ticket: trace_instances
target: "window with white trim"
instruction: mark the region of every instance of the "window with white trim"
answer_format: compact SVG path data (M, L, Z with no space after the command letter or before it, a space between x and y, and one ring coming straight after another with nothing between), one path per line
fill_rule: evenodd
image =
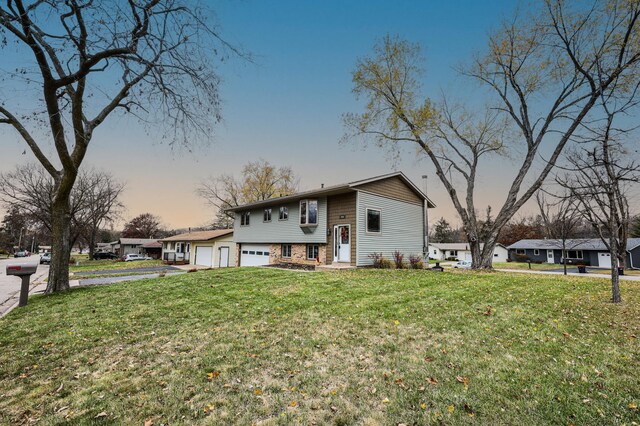
M318 221L318 200L300 200L300 226L312 226L317 225Z
M525 249L516 249L516 254L524 255L525 253Z
M263 221L266 222L271 222L272 209L270 208L265 208L263 214Z
M314 260L318 259L319 255L319 245L317 244L308 244L307 247L307 259L310 260Z
M583 254L582 250L570 250L568 251L567 252L567 258L572 259L583 259Z
M292 245L290 244L282 244L281 249L281 256L284 258L291 258L292 256Z
M281 206L279 209L279 220L288 220L288 207L286 206Z
M381 233L381 210L370 208L366 208L366 233Z
M249 226L250 224L250 212L248 211L246 212L242 212L241 215L241 226Z
M539 255L540 253L539 249L534 249L534 255Z

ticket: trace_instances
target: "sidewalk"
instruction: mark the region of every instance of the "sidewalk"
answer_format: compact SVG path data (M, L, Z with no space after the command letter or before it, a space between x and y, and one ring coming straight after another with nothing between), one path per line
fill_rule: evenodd
M551 275L561 276L565 275L561 272L546 271L540 270L516 269L504 269L495 269L496 271L512 273L536 274L547 275ZM586 277L591 278L610 279L610 276L605 274L585 273L587 274L577 273L567 273L567 276L572 276L584 278ZM621 275L620 280L636 281L640 281L640 276Z

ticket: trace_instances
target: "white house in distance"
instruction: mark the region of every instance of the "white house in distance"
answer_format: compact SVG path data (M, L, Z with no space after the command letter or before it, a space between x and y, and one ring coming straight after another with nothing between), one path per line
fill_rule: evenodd
M468 243L429 243L429 258L437 260L446 260L450 259L471 261L472 259L470 248ZM508 256L508 252L507 248L500 244L497 244L494 249L494 262L507 262ZM481 248L484 246L482 243Z
M221 229L223 230L203 231L195 231L177 235L162 239L162 260L168 263L174 263L189 264L214 268L235 266L235 251L233 248L233 229Z

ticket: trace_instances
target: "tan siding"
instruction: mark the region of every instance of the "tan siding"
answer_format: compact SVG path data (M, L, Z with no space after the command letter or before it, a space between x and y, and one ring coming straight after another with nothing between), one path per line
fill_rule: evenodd
M423 202L422 198L412 189L403 182L401 178L396 176L390 178L357 186L357 189L385 197L399 200L417 204L422 204Z
M327 238L326 263L331 264L334 258L333 229L334 225L340 225L349 224L351 233L351 264L355 266L356 258L356 192L355 192L328 197L327 204L328 217L327 226L331 231ZM340 216L345 216L341 220Z

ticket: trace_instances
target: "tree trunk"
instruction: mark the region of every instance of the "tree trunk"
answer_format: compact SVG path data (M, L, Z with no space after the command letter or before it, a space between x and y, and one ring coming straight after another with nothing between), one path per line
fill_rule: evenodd
M612 303L621 303L620 280L619 276L618 263L618 243L615 238L610 238L609 240L611 264Z
M55 197L64 199L55 201L52 207L52 255L47 286L45 293L51 293L61 291L69 290L69 260L71 248L70 239L70 231L71 217L68 197Z

